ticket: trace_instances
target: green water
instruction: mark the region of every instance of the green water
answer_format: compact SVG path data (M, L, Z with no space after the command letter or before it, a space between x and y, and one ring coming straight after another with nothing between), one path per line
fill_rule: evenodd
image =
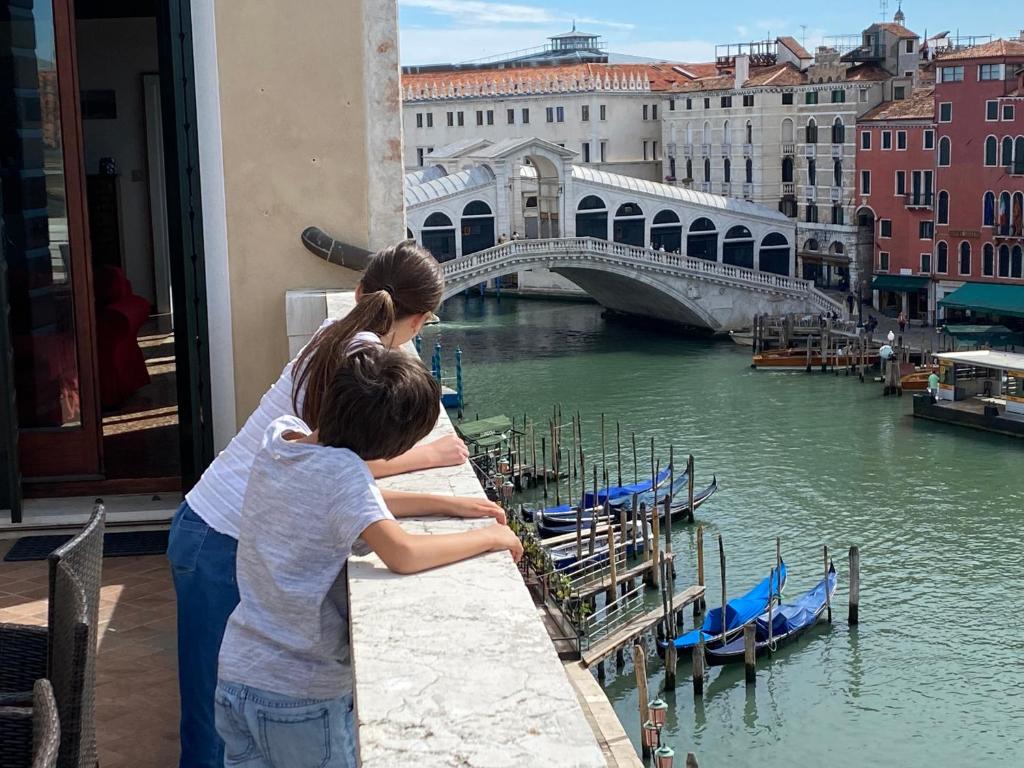
M702 766L889 766L1024 766L1024 610L1021 530L1024 519L1024 443L912 419L910 398L882 398L880 386L822 374L756 372L749 369L749 351L726 341L692 340L603 320L594 304L455 298L444 308L442 325L429 331L428 343L441 339L449 367L456 344L464 350L468 418L501 413L546 419L554 402L583 412L588 458L600 453L595 433L600 412L647 439L655 435L665 459L670 441L678 454L695 453L698 488L717 474L722 489L697 515L705 527L709 605L720 599L715 537L723 535L728 561L728 590L734 597L768 573L778 535L790 570L787 596L807 590L822 577L822 544L837 554L840 582L832 625L821 624L800 641L759 662L756 690L745 687L742 668L712 669L701 701L695 702L688 677L689 659L680 662L680 683L670 702L666 742L681 752L695 751ZM618 675L611 664L606 691L631 738L638 744L637 696L631 663ZM846 552L853 543L861 547L861 624L846 625ZM680 587L695 583L694 526L677 523L672 534ZM650 663L652 691L662 686L662 666ZM623 474L632 479L631 456Z

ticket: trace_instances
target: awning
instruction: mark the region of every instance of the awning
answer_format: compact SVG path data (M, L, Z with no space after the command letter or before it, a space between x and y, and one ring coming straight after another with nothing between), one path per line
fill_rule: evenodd
M947 325L942 329L945 334L955 339L958 343L974 345L985 344L992 346L998 346L1021 345L1024 341L1022 334L1012 332L1004 325L968 325L958 324L956 325Z
M982 283L968 282L938 302L941 307L969 309L994 316L1003 316L1024 317L1024 285L1013 285L994 283Z
M894 275L875 275L871 286L872 290L885 290L899 292L914 292L927 287L929 280L928 276Z

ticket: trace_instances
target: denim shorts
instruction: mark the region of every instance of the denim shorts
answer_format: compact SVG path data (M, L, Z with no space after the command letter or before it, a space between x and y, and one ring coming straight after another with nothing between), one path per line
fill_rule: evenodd
M215 717L217 730L225 744L225 767L242 766L246 768L357 768L352 695L331 699L297 698L220 680L217 686L215 697Z

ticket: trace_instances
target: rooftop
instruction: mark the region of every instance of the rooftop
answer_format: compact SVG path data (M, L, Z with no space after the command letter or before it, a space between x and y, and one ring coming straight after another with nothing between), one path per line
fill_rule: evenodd
M935 356L941 360L948 360L955 363L974 365L1002 370L1012 370L1019 371L1024 370L1024 354L997 351L993 350L976 350L972 351L941 353Z
M934 91L932 87L915 89L908 99L884 102L863 115L859 120L861 122L907 120L934 120Z
M919 35L911 31L901 24L893 22L883 22L871 25L868 30L875 29L885 31L901 39L907 39L918 38Z
M951 60L963 60L983 58L1024 56L1024 40L998 39L990 42L941 54L939 60L943 62Z
M812 59L813 57L793 36L780 36L776 41L785 47L800 59Z
M407 182L405 186L405 201L407 206L417 205L446 197L466 191L492 185L495 177L490 169L485 166L477 165L459 172L447 175L441 175L429 180L417 183L409 183L407 174Z

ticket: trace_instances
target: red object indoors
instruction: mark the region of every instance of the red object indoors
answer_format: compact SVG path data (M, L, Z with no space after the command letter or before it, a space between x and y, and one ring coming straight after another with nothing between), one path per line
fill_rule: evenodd
M95 288L97 303L97 338L102 406L106 409L115 408L136 391L151 381L137 337L139 330L150 314L150 305L146 299L133 294L131 284L119 267L106 266L97 270Z

